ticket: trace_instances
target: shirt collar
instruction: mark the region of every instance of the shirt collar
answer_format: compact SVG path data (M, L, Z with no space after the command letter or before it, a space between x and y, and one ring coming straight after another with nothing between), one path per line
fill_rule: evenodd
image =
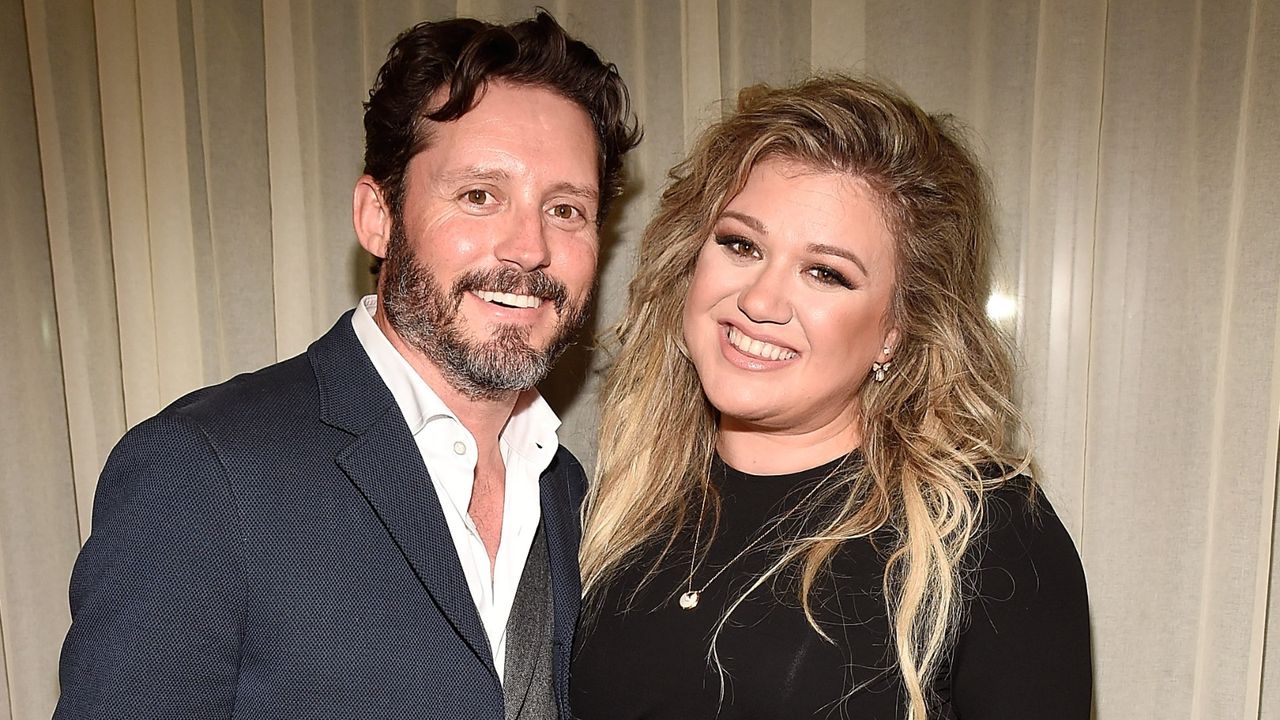
M373 319L377 306L376 294L363 297L352 316L352 324L356 335L378 373L391 392L412 434L416 437L433 420L446 418L462 425L456 416L391 343ZM535 388L529 388L518 397L511 416L499 439L511 449L542 470L550 463L559 445L557 433L561 421Z

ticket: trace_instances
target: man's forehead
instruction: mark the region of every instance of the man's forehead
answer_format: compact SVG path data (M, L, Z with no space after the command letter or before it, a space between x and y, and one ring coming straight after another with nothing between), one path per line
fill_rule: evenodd
M424 146L411 163L430 166L434 174L443 179L509 180L514 175L535 171L552 174L559 181L597 188L600 162L594 130L589 117L576 103L543 87L492 85L465 115L448 122L428 122Z

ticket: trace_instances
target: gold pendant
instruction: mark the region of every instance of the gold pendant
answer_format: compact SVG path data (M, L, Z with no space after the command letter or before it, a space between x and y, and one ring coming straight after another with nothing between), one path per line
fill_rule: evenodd
M682 594L679 600L679 604L682 609L689 610L695 609L699 601L699 592L690 590Z

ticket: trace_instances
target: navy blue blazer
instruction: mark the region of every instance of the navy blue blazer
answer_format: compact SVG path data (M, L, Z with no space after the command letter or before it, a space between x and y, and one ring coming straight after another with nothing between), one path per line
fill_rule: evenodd
M97 487L91 535L75 564L70 587L72 624L60 659L61 696L54 719L342 718L495 719L505 716L501 685L436 493L402 414L353 333L349 311L306 354L188 395L128 432L112 452ZM541 509L549 553L554 602L554 684L561 717L568 718L568 665L580 599L578 510L585 488L583 469L563 447L541 479Z

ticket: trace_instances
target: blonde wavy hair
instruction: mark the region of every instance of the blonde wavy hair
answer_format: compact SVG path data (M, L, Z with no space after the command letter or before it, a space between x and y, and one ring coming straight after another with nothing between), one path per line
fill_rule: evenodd
M836 502L805 503L811 513L825 507L818 533L785 543L778 560L747 592L787 568L795 568L801 605L811 626L829 640L810 607L809 593L842 543L874 534L890 537L883 587L890 613L895 650L912 720L927 720L931 685L953 642L962 609L965 556L980 528L984 494L1030 466L1030 454L1019 449L1024 427L1011 398L1011 346L985 314L993 240L986 178L949 117L929 115L898 91L869 80L825 75L780 90L757 85L740 93L737 110L705 131L688 158L673 169L657 214L644 233L625 314L615 329L616 348L602 387L597 469L587 497L581 557L584 590L589 602L642 547L660 548L653 573L687 522L719 504L708 475L715 447L717 413L707 400L682 343L682 308L699 251L724 207L742 189L753 166L767 158L785 159L818 171L850 175L867 183L895 240L896 284L890 310L900 336L888 382L864 382L859 395L863 463L844 464L833 484Z

